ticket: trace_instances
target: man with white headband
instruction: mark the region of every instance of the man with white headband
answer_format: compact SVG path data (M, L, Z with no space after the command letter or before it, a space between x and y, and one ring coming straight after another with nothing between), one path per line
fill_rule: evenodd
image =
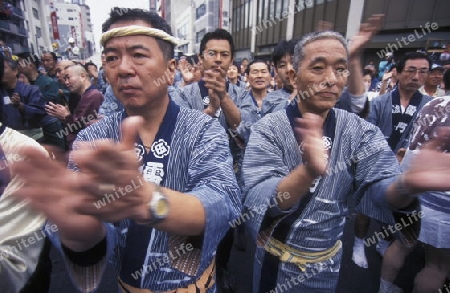
M155 13L139 9L124 9L114 8L103 26L104 33L101 40L106 56L106 74L116 96L125 107L125 111L106 117L80 132L74 144L68 170L32 151L26 152L31 158L14 166L23 177L31 180L18 197L30 199L33 206L47 215L50 221L58 226L59 235L51 237L52 242L63 255L76 286L84 292L96 291L107 262L112 262L118 270L121 292L215 292L214 278L215 274L214 257L218 243L228 229L228 222L236 218L240 211L240 192L233 173L231 157L225 132L218 121L199 112L177 106L169 97L168 90L175 72L173 55L175 40L167 23ZM164 84L155 84L158 79L167 77Z

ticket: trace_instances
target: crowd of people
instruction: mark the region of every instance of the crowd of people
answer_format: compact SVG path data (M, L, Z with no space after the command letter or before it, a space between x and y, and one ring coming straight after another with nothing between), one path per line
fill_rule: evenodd
M51 245L61 255L73 283L82 292L96 292L107 265L116 268L119 292L234 292L227 268L233 244L240 250L247 250L245 238L251 238L255 251L254 257L244 261L253 262L253 292L335 292L343 254L343 231L348 217L355 216L355 236L352 259L360 267L370 267L364 252L369 222L376 222L383 236L375 242L383 258L379 292L401 292L394 282L407 256L418 243L425 247L425 266L413 281L415 293L438 292L450 276L450 202L447 192L450 188L450 130L448 122L450 97L442 97L450 88L450 72L420 51L400 56L389 55L376 67L362 64L364 49L381 26L383 15L371 16L348 44L341 34L327 30L310 33L297 40L281 40L274 50L271 61L245 59L239 64L234 62L234 43L230 33L222 29L206 33L200 42L200 54L174 59L175 39L168 24L157 14L143 10L114 8L102 28L102 66L100 71L94 63L59 59L51 52L37 56L28 52L12 52L3 45L0 54L1 90L4 98L0 110L1 193L0 198L0 286L2 292L48 292L51 267L49 252ZM39 230L46 236L36 240ZM240 225L229 225L240 218Z

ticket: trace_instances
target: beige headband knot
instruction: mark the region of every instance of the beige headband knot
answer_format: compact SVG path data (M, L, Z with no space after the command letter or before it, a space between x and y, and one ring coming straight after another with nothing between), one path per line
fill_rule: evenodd
M141 26L128 26L122 27L112 29L102 34L100 42L104 48L106 42L110 39L116 37L130 36L137 35L142 35L149 36L161 39L169 42L176 46L178 45L178 39L163 31L163 30Z

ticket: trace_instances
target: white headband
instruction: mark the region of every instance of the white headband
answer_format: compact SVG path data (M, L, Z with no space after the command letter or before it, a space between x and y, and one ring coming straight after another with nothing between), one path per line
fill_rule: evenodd
M169 42L176 46L178 45L178 39L163 31L159 29L133 25L131 26L121 27L112 29L102 34L101 40L100 41L103 47L110 38L119 37L137 35L144 35L153 37L161 39Z

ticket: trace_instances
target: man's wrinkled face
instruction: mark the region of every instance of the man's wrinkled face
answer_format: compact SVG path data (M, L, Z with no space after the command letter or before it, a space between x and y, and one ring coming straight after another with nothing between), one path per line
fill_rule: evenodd
M424 59L410 59L405 62L405 65L401 73L397 73L399 87L407 91L416 91L422 86L423 86L428 75L429 71L429 64L428 60Z
M71 61L66 60L62 60L58 62L56 66L56 76L61 84L65 84L65 67L75 64Z
M439 69L435 69L431 71L430 71L425 82L425 84L432 86L437 86L441 84L443 80L444 72L443 70Z
M266 64L262 62L257 62L250 65L248 77L248 81L250 85L251 88L255 90L261 90L266 89L270 82L271 75Z
M66 86L69 90L71 93L82 94L83 83L85 78L84 74L80 74L75 70L74 69L69 67L65 71L64 77Z
M56 64L51 54L45 53L42 55L41 62L43 66L47 72L52 72L55 70Z
M289 71L293 69L293 60L292 55L289 54L285 55L277 62L276 71L278 75L278 78L282 81L283 85L283 87L288 88L292 88L289 77Z
M117 37L109 39L105 45L106 64L105 69L106 77L110 82L115 95L124 105L128 109L134 109L138 110L144 106L150 105L155 102L159 102L164 96L167 96L167 86L171 84L175 70L175 64L174 60L167 61L154 37L138 35L134 36ZM132 25L151 27L149 24L141 20L131 20L127 21L122 21L112 24L110 29Z
M14 82L12 81L17 80L18 70L11 67L8 62L5 61L4 64L4 72L2 82L3 84Z
M226 71L228 70L233 61L230 43L226 40L216 40L212 39L207 42L205 46L205 50L202 52L200 52L200 56L203 63L204 70L214 69L220 67Z
M305 54L299 65L299 71L296 76L296 82L298 94L300 98L300 103L310 112L319 115L329 110L334 107L346 84L348 75L347 72L348 61L347 53L342 43L334 39L324 39L314 41L306 45L304 49Z

